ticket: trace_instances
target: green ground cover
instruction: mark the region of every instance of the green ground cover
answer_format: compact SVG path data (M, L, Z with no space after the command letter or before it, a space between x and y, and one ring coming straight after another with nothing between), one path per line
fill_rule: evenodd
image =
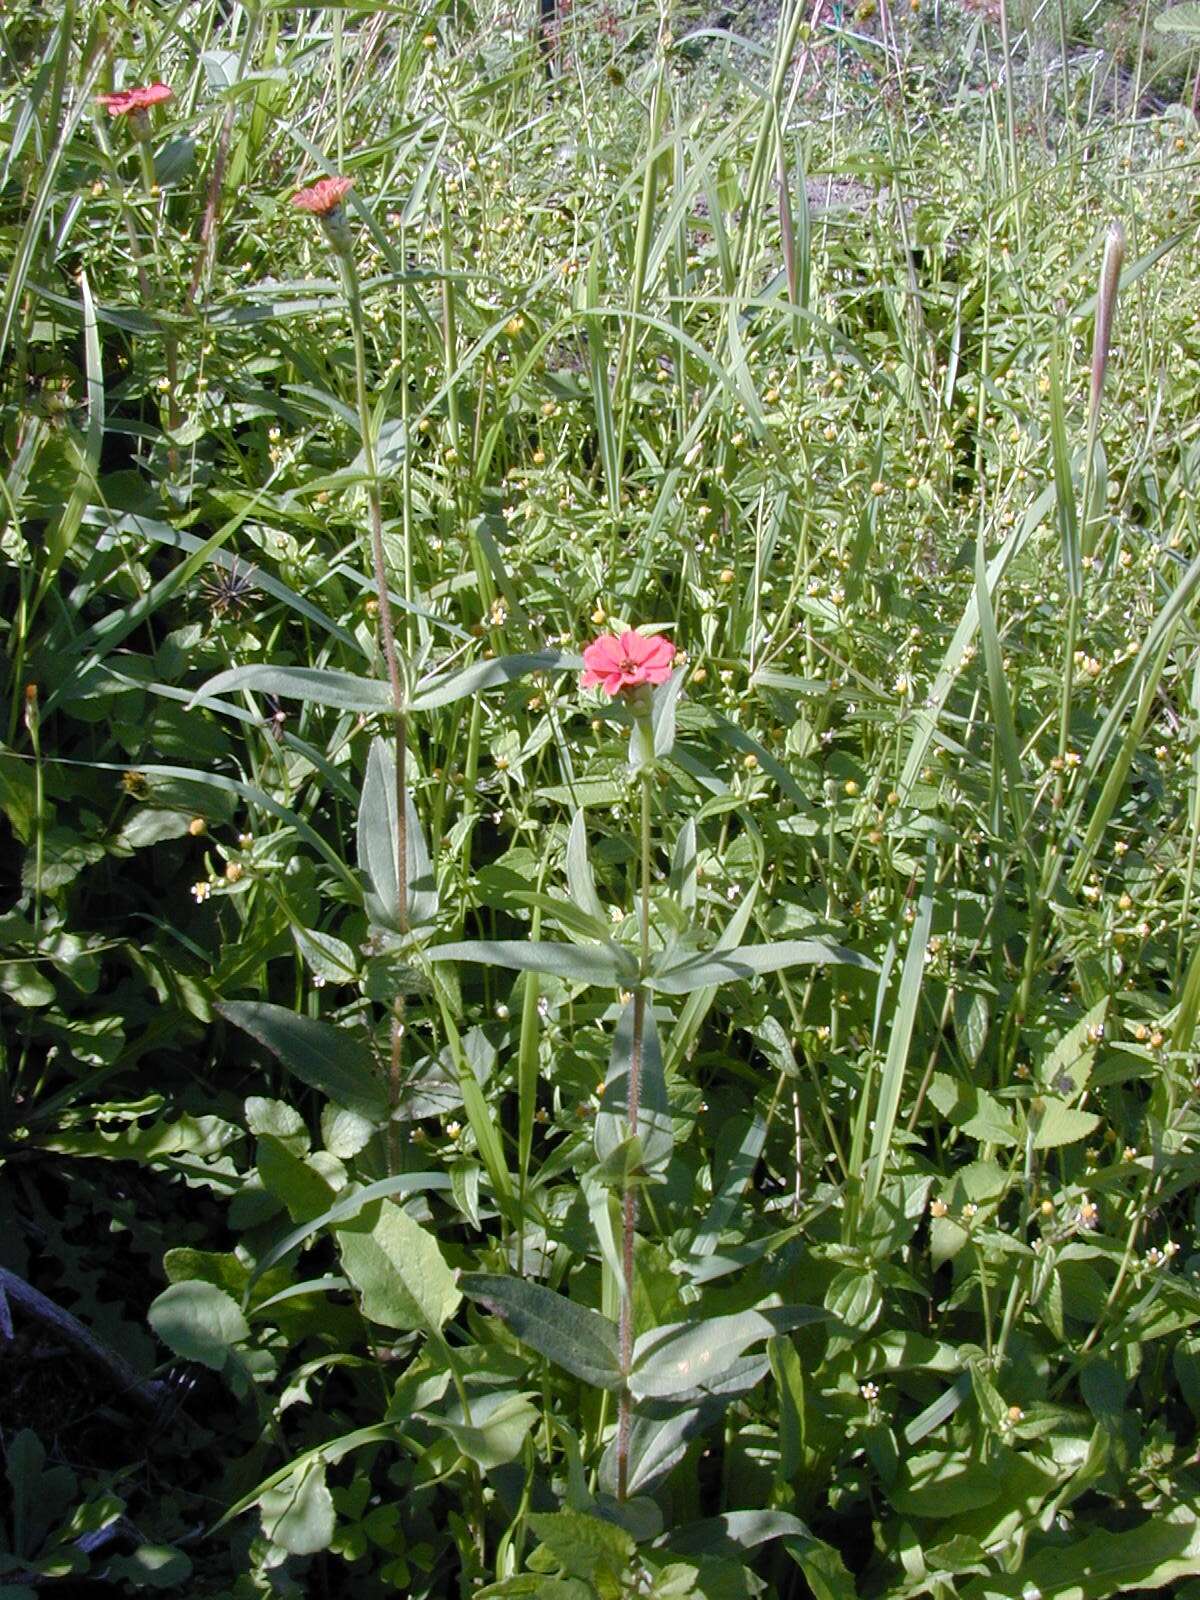
M504 8L10 0L0 15L3 498L0 502L0 1343L0 1596L144 1590L210 1595L946 1597L1081 1600L1152 1590L1200 1595L1200 1283L1197 1279L1200 753L1197 283L1192 18L883 7L699 15L576 1L544 38ZM607 650L608 684L584 684L584 650Z

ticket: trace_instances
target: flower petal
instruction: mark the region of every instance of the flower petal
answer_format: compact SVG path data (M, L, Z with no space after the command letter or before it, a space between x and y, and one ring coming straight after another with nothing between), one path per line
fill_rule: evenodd
M641 660L648 670L656 670L669 669L676 652L676 647L670 640L662 636L653 636L646 641L646 650Z

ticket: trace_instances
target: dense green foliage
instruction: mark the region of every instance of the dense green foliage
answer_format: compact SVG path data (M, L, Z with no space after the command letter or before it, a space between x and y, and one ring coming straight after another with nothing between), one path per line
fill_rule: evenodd
M1139 32L1122 70L1063 55L1074 18L859 9L785 9L770 37L732 38L723 21L578 2L542 41L501 8L11 0L0 14L2 410L0 796L0 1443L0 1593L15 1600L80 1580L197 1595L850 1596L1087 1600L1147 1589L1200 1594L1200 1287L1196 1275L1200 803L1194 118L1151 97L1191 83L1189 18ZM679 654L652 700L581 687L583 647L624 627L670 635ZM1092 347L1107 227L1123 223L1124 268L1102 398ZM326 223L290 203L298 187L341 172L355 184ZM143 113L102 108L96 96L162 80L174 93ZM397 640L391 673L372 546L377 534Z

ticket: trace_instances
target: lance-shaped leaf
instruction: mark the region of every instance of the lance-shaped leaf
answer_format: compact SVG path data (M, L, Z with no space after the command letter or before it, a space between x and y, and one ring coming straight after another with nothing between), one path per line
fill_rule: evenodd
M602 924L607 920L597 892L588 856L585 813L581 809L575 813L569 833L566 854L566 870L569 890L575 906L588 917Z
M663 758L670 755L674 746L676 734L676 708L684 683L687 670L681 667L676 670L667 681L655 690L652 703L652 714L654 753L657 758Z
M848 949L822 940L787 940L755 946L746 945L730 950L697 953L653 973L648 981L650 987L661 993L684 994L728 982L751 978L797 966L823 964L852 966L872 972L878 969L869 958Z
M622 1385L617 1326L611 1320L540 1285L521 1278L488 1274L467 1274L460 1279L460 1289L506 1323L516 1337L584 1382L613 1391Z
M400 931L397 861L399 817L395 750L379 737L372 742L357 823L357 855L359 867L369 882L365 905L372 922L394 931ZM426 928L434 922L437 910L437 897L432 862L411 793L406 793L406 823L405 836L408 919L410 929Z
M534 671L557 671L580 670L583 662L576 656L548 651L513 655L478 662L454 672L438 675L422 681L411 701L409 709L415 712L435 709L479 693L486 689L516 680Z
M645 1333L635 1343L629 1387L635 1398L664 1398L710 1386L726 1374L750 1345L808 1322L823 1320L827 1313L817 1308L795 1306L748 1311L694 1321L668 1324Z
M683 1457L691 1440L720 1417L724 1401L708 1397L702 1404L688 1407L662 1405L653 1415L641 1407L635 1415L630 1432L627 1493L652 1493ZM605 1451L600 1468L600 1485L608 1493L616 1493L618 1482L617 1440L615 1434Z
M601 1108L596 1117L594 1140L599 1161L607 1162L624 1142L635 1136L641 1148L638 1165L643 1175L660 1175L671 1159L674 1140L659 1038L651 1006L644 1000L640 1003L643 1014L638 1069L640 1096L636 1131L630 1122L630 1088L634 1071L635 1027L639 1002L635 997L624 1007L615 1033Z
M363 1314L369 1320L391 1328L439 1331L462 1300L454 1273L446 1263L436 1239L396 1204L378 1201L338 1228L337 1237L345 1274L360 1292Z
M196 691L191 704L218 698L232 691L245 690L303 701L343 711L377 713L394 710L389 686L384 682L330 669L282 667L261 663L234 668L218 674Z
M456 942L435 947L426 952L430 961L467 961L519 970L546 973L566 980L613 987L628 986L637 980L637 964L630 954L614 945L570 945L549 941L501 941L481 940Z
M264 1002L225 1002L215 1008L229 1021L246 1032L277 1057L285 1068L302 1082L326 1095L329 1099L376 1122L382 1122L387 1114L387 1096L375 1073L375 1063L368 1049L345 1029L294 1012L284 1007Z
M685 912L695 909L697 897L697 866L698 862L695 821L689 818L685 823L677 839L672 859L670 879L671 892Z

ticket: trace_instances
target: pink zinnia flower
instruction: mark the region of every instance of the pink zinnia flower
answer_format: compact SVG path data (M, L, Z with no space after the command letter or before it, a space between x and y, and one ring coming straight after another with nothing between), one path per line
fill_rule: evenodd
M296 193L292 198L292 204L324 220L339 208L345 195L354 184L353 178L341 176L320 179L311 186Z
M612 697L645 684L654 685L662 684L669 678L676 647L671 641L660 636L644 637L633 630L627 630L619 636L607 635L596 640L583 651L585 670L582 679L583 688L599 685Z
M114 116L124 116L141 113L173 96L173 90L168 86L160 82L147 86L137 87L110 94L97 96L98 102Z

